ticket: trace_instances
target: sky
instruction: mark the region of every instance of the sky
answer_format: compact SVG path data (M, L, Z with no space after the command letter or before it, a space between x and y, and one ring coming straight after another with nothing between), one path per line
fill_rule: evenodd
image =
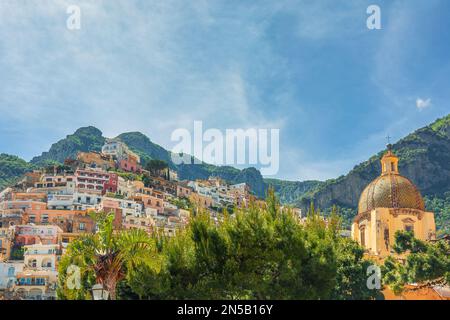
M94 125L109 138L128 131L141 131L153 141L169 149L175 144L170 139L172 131L179 128L193 129L193 121L202 121L205 128L231 129L240 128L275 128L280 130L280 169L274 177L291 180L328 179L340 176L385 147L387 134L395 142L414 130L426 125L450 112L450 2L446 0L349 0L309 1L279 0L275 1L217 0L174 1L100 0L0 0L0 153L14 154L28 160L46 150L55 142L83 126ZM381 11L381 30L369 30L366 25L367 6L377 4ZM72 3L80 6L80 30L69 30L66 24L69 14L65 11Z

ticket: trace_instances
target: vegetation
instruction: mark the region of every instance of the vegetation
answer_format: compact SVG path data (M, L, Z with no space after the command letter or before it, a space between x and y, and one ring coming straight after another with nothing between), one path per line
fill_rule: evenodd
M450 245L447 241L442 240L432 243L419 240L415 238L411 232L403 232L395 233L395 244L394 249L396 253L400 255L399 257L391 256L386 259L382 268L383 280L385 284L389 285L396 294L398 294L405 290L405 285L409 283L421 283L427 286L430 282L443 284L450 283Z
M12 250L11 248L10 259L13 260L23 260L24 258L24 253L25 251L23 246L13 246Z
M450 234L450 192L446 192L442 197L435 196L433 197L425 197L426 209L435 213L435 219L437 230L437 235L438 237L445 234Z
M441 198L444 193L450 190L450 173L449 169L450 157L450 114L439 120L410 134L393 145L393 151L400 158L399 167L400 171L414 182L419 188L422 195L431 197L436 196ZM356 208L359 196L365 186L378 176L381 170L379 161L385 151L382 151L356 166L347 174L336 179L331 179L319 184L302 195L294 202L304 210L312 200L323 208L338 204L342 207Z
M306 193L311 191L318 187L322 182L318 181L287 181L276 179L263 179L267 186L272 187L282 203L292 203L302 196Z
M153 159L149 161L148 161L145 166L145 169L154 175L168 168L168 164L167 162L162 160L157 160Z
M89 297L89 291L95 281L95 274L100 270L117 270L102 273L101 279L109 279L108 274L120 275L107 286L113 290L118 287L117 297L121 299L331 299L372 299L378 297L379 291L366 289L366 271L371 262L363 259L363 249L350 239L339 237L340 221L336 213L332 213L327 223L312 206L306 224L300 223L295 215L288 210L281 210L277 199L271 191L265 208L253 206L247 209L239 209L231 216L225 213L224 221L218 225L205 213L201 213L191 220L190 226L173 237L154 236L151 240L142 235L128 245L121 247L122 241L109 239L120 239L124 237L121 233L113 234L109 223L101 225L99 235L86 237L71 243L60 264L61 296L68 299L79 299ZM82 269L82 289L70 290L66 287L67 269L70 264L80 265ZM115 252L121 252L122 248L136 248L136 243L145 243L147 250L132 250L121 260L114 264L109 262L112 258L99 258L97 252L103 252L102 257L115 257ZM147 263L150 251L153 255L151 263ZM132 267L125 261L133 261Z
M330 208L326 208L324 211L324 215L327 217L330 216L333 212L337 213L341 219L342 223L342 227L345 229L350 230L352 224L354 219L357 214L357 210L351 208L338 206L334 206Z
M176 197L168 200L170 203L176 206L181 209L188 210L192 208L193 208L192 204L188 198L180 198Z
M13 185L17 181L20 176L33 169L33 165L31 165L24 160L16 156L4 154L0 154L0 190L8 186Z
M31 163L42 166L57 163L64 163L65 158L76 158L78 152L83 151L83 152L94 151L100 151L105 141L101 131L94 127L90 126L80 128L73 134L53 144L48 152L44 152L41 156L36 157L31 160Z
M94 216L100 231L93 235L85 235L70 244L59 265L59 277L58 298L63 299L91 299L90 291L95 283L101 283L109 291L111 299L116 299L117 284L122 281L128 281L132 278L135 269L144 267L150 270L158 265L155 243L143 230L135 229L117 232L113 232L113 223L114 215L101 213ZM79 266L81 278L80 289L70 289L70 265Z
M110 167L109 172L113 172L117 174L118 176L123 178L128 181L143 181L143 179L144 175L131 172L127 172L120 169L112 168L111 169Z

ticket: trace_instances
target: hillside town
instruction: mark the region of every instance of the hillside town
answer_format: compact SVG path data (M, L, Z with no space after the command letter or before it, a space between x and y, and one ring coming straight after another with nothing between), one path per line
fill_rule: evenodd
M95 214L102 212L114 215L114 228L118 230L138 228L150 234L157 233L169 237L188 224L191 212L198 210L207 210L216 221L220 220L225 210L235 207L246 207L252 201L260 201L253 196L245 183L232 185L215 176L205 180L179 181L176 172L167 167L161 166L142 165L140 157L119 140L108 139L100 152L78 152L76 159L66 159L64 165L52 165L27 173L16 185L7 188L0 193L0 298L5 299L28 299L33 300L56 299L56 292L58 273L58 262L70 242L84 234L96 232Z

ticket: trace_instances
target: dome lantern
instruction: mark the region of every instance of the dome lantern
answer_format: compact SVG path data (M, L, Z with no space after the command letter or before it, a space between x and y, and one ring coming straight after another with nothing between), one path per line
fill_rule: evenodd
M398 158L392 151L392 146L393 145L389 144L387 146L388 150L383 156L381 159L382 174L399 174L398 167Z

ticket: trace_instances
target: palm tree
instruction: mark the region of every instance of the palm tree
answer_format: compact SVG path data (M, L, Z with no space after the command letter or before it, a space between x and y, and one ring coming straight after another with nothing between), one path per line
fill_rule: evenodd
M135 268L142 264L146 264L152 267L156 267L159 265L155 242L145 231L138 229L115 231L113 227L114 215L101 213L94 217L98 227L98 232L95 234L85 235L70 244L66 253L62 260L60 271L63 275L62 280L65 280L64 273L66 272L69 265L75 265L80 268L81 275L86 279L91 275L90 280L102 284L109 293L112 300L117 299L117 294L116 290L118 282L122 280L131 274ZM90 291L90 287L81 289L86 292ZM85 286L90 286L88 279Z

